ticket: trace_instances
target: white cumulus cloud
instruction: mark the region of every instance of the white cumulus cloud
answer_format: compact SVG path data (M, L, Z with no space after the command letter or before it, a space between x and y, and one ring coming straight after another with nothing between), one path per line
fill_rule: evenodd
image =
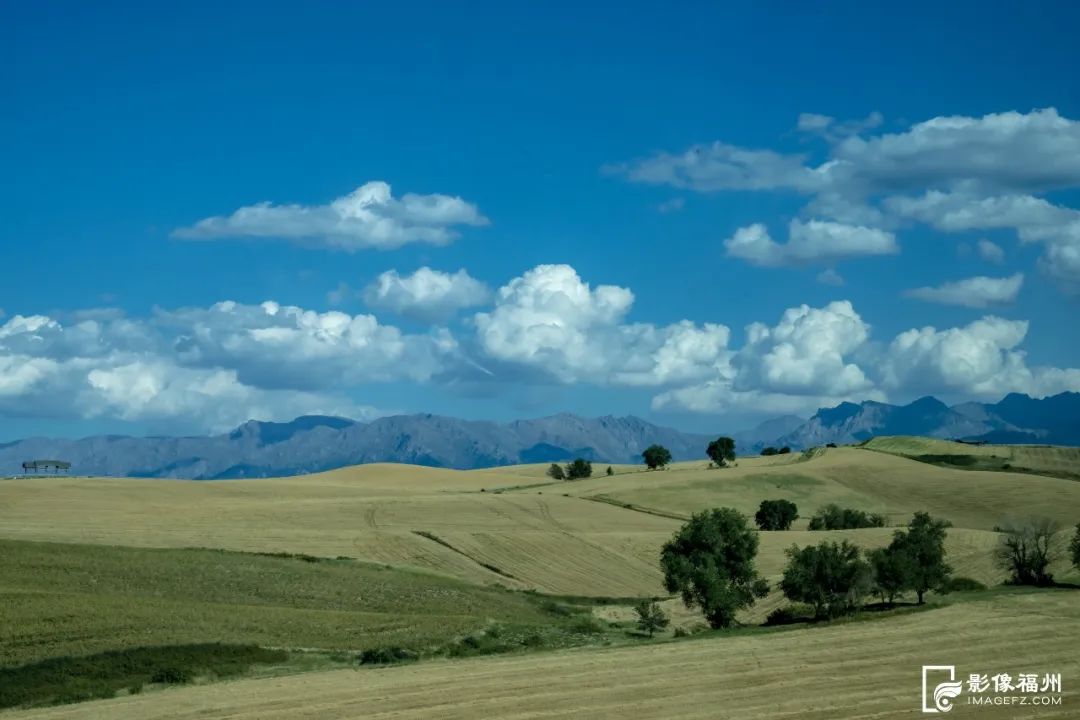
M821 220L798 221L793 219L788 226L788 241L782 244L774 241L763 224L757 224L738 229L733 236L724 242L728 255L745 260L755 265L771 267L777 266L833 262L854 257L896 254L899 250L892 233L873 228Z
M402 276L394 269L381 274L364 291L363 296L368 306L386 309L400 315L427 322L445 321L461 309L483 305L490 299L491 291L485 284L473 278L463 269L451 274L422 267L410 275Z
M484 226L489 222L475 206L459 197L438 194L424 195L408 193L399 198L394 198L389 184L373 180L326 205L308 206L295 204L277 205L267 202L239 208L230 215L205 218L191 226L174 231L174 237L191 239L244 238L273 238L352 251L368 248L390 249L411 243L446 244L458 236L456 226Z
M909 290L904 294L917 299L942 304L979 308L1010 303L1016 299L1025 278L1021 272L1008 277L998 278L978 276L947 283L934 287L927 286Z

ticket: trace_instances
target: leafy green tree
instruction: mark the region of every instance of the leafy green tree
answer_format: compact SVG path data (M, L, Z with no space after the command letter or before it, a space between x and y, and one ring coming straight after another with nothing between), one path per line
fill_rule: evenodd
M735 451L735 444L733 438L722 436L708 443L706 452L708 457L719 467L723 467L728 462L734 461L736 456Z
M656 631L662 630L668 626L671 621L656 601L643 600L635 606L635 611L638 617L637 624L639 629L647 633L651 639Z
M890 606L894 605L896 597L911 587L913 573L909 555L898 548L895 540L887 548L878 548L868 553L868 559L873 575L873 591L881 597L883 602Z
M1070 542L1070 552L1072 565L1076 568L1080 570L1080 523L1078 523L1073 537Z
M687 607L699 607L712 628L724 628L733 625L737 611L752 605L756 598L765 597L769 585L756 573L755 558L758 547L758 534L748 526L747 517L733 508L719 508L696 513L662 548L661 561L666 590L680 594Z
M794 546L787 551L789 562L785 569L780 586L786 597L796 602L801 602L812 606L817 618L829 618L853 612L859 608L872 585L870 566L862 558L858 547L845 540L840 543L826 541L816 546L808 546L801 549Z
M546 472L548 476L556 480L565 480L565 473L562 467L556 463L552 463Z
M755 522L760 530L789 530L793 521L798 518L797 506L790 501L783 499L778 500L766 500L762 501L755 516Z
M894 537L893 543L897 545L897 551L904 554L911 573L909 587L917 593L918 604L923 604L926 591L940 589L947 583L952 569L945 561L945 549L946 529L952 525L948 521L934 519L926 512L916 512L910 522L906 533L897 533Z
M854 529L872 527L882 527L886 524L884 516L879 514L869 514L863 511L849 508L841 508L838 504L831 503L824 506L811 518L808 529L813 531L820 530Z
M1049 565L1055 560L1059 550L1055 543L1055 537L1059 526L1053 521L1046 519L1030 519L1023 522L1009 525L1002 529L1002 535L996 553L996 558L1000 567L1010 573L1010 582L1014 584L1044 586L1053 584L1053 576L1047 570Z
M642 452L642 456L649 470L653 470L664 467L670 463L672 459L672 455L668 449L658 444L653 444Z
M569 480L579 479L591 477L592 471L592 467L591 462L582 458L577 458L568 464L565 470L565 477Z
M774 447L770 446L766 446L761 450L760 454L763 456L773 456L778 454L778 450Z

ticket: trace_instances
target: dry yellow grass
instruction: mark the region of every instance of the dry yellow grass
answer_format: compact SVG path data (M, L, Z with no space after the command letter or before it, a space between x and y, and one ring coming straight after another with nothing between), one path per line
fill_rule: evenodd
M886 514L892 523L903 523L918 509L953 521L949 549L957 573L991 583L1001 578L989 560L995 537L989 530L1013 516L1042 515L1072 526L1080 514L1080 482L1031 475L942 468L884 453L840 447L803 462L797 455L741 459L735 468L709 469L704 462L678 463L663 472L645 472L618 465L616 476L541 485L546 464L467 472L387 464L361 466L296 478L214 481L60 478L0 481L0 538L155 547L201 547L353 557L432 570L475 582L567 594L617 596L662 594L657 553L681 521L595 501L604 497L679 517L710 507L733 506L751 515L763 498L789 498L798 504L802 518L791 533L763 533L759 563L766 576L778 576L787 546L821 541L823 534L798 532L815 509L830 502ZM852 531L844 536L869 547L887 543L891 530ZM432 533L450 547L415 533Z
M183 688L70 706L5 714L10 720L188 720L225 716L237 720L341 720L361 717L374 719L571 718L699 719L712 718L886 719L919 717L922 664L954 664L960 679L972 673L1061 673L1065 693L1059 706L1033 708L968 706L961 695L949 718L1076 718L1080 712L1080 661L1074 642L1080 635L1080 605L1071 591L1001 592L989 598L887 619L606 650L591 649L431 663L379 670L347 670Z

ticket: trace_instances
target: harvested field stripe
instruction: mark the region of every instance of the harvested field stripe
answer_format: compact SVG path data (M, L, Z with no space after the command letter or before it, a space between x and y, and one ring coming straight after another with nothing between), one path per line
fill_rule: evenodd
M418 531L414 530L413 533L419 536L437 543L467 558L483 568L499 575L510 579L517 580L515 576L506 572L495 566L481 561L475 558L441 538L427 531Z

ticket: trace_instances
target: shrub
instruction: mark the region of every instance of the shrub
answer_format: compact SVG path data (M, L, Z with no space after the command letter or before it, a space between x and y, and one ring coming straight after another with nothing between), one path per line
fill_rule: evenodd
M565 473L565 478L569 480L588 478L592 475L592 467L591 462L582 458L577 458L566 466Z
M1078 523L1073 537L1070 542L1070 557L1072 564L1075 568L1080 569L1080 523Z
M729 627L734 621L736 611L753 605L755 598L764 597L768 591L768 584L758 575L754 561L758 547L758 535L749 527L745 515L730 507L696 513L662 548L661 567L664 573L666 590L679 593L687 607L699 607L712 628Z
M672 455L668 449L658 444L651 445L642 452L643 459L649 470L653 470L664 467L670 463L672 459Z
M874 527L885 527L885 517L880 514L869 514L863 511L849 508L842 508L835 504L828 504L822 508L811 518L808 529L813 531L822 530L852 529Z
M362 651L359 657L360 665L387 664L395 664L409 662L419 658L415 652L396 646L385 646L387 647L373 648Z
M610 477L614 475L614 472L611 466L608 466L606 471L606 475Z
M733 438L722 436L708 443L706 451L707 455L717 467L723 467L726 462L734 461L736 456L735 451L735 444Z
M797 613L790 607L781 607L775 609L769 613L763 625L770 626L789 625L800 621L801 619Z
M861 557L858 547L845 540L840 543L826 541L816 546L810 546L800 549L794 546L787 551L789 562L784 572L780 587L790 600L804 603L812 607L816 618L829 618L856 611L871 588L871 569Z
M562 467L556 463L552 463L546 472L547 475L553 479L558 480L564 480L566 476Z
M996 558L999 566L1010 574L1011 584L1045 586L1053 584L1053 577L1046 569L1055 560L1059 552L1054 539L1059 526L1049 519L1030 519L1021 523L1006 525L1002 530L1003 534L996 552Z
M597 619L590 615L582 615L569 623L568 628L571 632L581 634L598 634L604 632L604 627Z
M635 607L635 611L638 617L637 624L639 629L647 633L651 639L657 630L662 630L670 624L670 620L656 601L641 600Z
M978 581L971 578L961 576L959 577L951 578L942 585L940 591L944 593L953 592L961 592L982 591L987 589L986 585Z
M190 670L180 667L171 666L159 668L153 671L150 677L150 683L171 684L185 684L190 683L193 679L193 674Z
M781 499L779 500L766 500L762 501L755 516L755 522L760 530L788 530L794 520L798 518L797 505L787 500Z

